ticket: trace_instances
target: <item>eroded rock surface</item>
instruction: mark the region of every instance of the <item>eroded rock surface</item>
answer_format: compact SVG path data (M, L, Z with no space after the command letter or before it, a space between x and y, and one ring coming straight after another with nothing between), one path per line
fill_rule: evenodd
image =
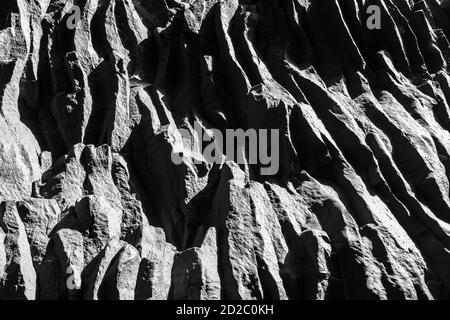
M7 0L0 11L0 299L449 299L450 295L450 1L429 0ZM275 175L261 175L262 163L236 163L232 158L215 164L203 155L194 136L195 122L205 129L279 129L279 169ZM371 4L380 7L381 29L367 28L367 9ZM190 150L180 148L179 141L170 137L178 128L192 133ZM171 160L174 151L184 154L180 165ZM80 20L73 16L73 5L80 7Z

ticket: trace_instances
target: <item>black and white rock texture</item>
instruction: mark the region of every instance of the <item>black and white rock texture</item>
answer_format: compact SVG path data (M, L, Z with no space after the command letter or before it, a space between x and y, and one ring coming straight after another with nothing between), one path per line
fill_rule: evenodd
M450 0L419 0L4 0L0 12L0 299L450 299ZM196 121L206 128L280 129L280 170L275 176L261 176L258 165L193 161L201 152L187 154L180 166L170 161L175 142L166 134L171 127L192 130ZM370 4L380 7L381 29L369 29L366 23ZM80 7L80 18L72 29L74 5Z

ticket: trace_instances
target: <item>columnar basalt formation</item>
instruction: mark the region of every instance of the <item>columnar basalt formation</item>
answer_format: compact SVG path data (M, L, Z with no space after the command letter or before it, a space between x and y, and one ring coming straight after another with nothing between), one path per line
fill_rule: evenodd
M0 299L450 299L450 0L7 0L0 9ZM279 169L276 175L261 175L261 164L237 163L229 159L216 164L205 158L193 131L196 122L206 129L279 129ZM192 145L184 148L182 164L175 164L171 158L180 141L170 138L177 128L192 132ZM369 29L367 7L374 5L379 8L381 28ZM72 10L79 7L80 17Z

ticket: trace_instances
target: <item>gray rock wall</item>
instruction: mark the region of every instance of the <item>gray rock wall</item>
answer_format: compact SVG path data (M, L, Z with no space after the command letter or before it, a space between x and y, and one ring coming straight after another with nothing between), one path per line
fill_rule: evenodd
M450 299L450 42L450 1L429 0L89 0L8 0L0 11L0 299ZM178 166L170 158L178 147L168 133L178 128L193 133L196 122L206 129L279 129L279 169L274 176L261 175L261 163L213 162L205 159L194 138ZM380 9L381 29L367 28L367 6L376 5ZM79 20L72 10L74 5L80 9Z

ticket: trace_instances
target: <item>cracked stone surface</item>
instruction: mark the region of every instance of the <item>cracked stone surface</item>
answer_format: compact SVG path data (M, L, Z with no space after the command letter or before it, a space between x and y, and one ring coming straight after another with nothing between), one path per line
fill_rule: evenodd
M450 299L450 0L7 0L0 9L0 299L96 299ZM194 123L201 123L203 129L280 129L278 173L271 176L261 175L262 164L238 163L231 160L213 163L203 156L195 140L179 165L172 162L171 154L180 147L167 134L181 128L194 135ZM381 29L371 30L366 26L368 5L380 7ZM74 29L68 27L73 5L79 6L81 15Z

